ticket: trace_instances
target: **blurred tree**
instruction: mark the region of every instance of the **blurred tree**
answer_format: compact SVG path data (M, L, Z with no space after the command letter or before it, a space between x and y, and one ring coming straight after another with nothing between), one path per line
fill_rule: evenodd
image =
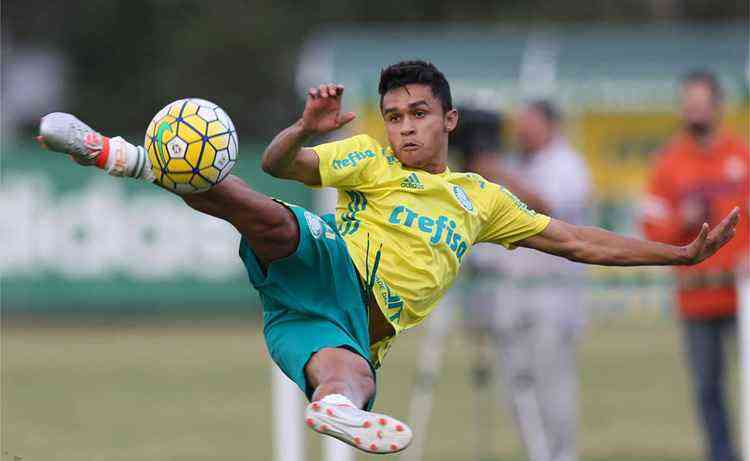
M197 96L212 100L228 109L244 138L266 138L291 120L303 104L294 87L294 72L298 51L305 38L319 25L342 22L403 22L466 21L499 22L604 20L608 21L691 20L735 20L748 17L748 3L744 0L618 0L553 2L512 0L414 0L407 3L402 0L324 0L318 1L296 0L212 1L202 0L117 0L48 2L44 0L12 0L2 2L2 53L4 61L12 46L31 45L57 48L70 59L71 106L62 109L75 112L108 132L140 133L153 113L171 100L187 96Z

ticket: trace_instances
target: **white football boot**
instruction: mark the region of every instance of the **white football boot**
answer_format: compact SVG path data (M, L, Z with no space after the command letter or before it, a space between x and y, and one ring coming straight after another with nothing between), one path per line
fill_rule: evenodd
M412 431L406 424L386 415L369 412L356 408L346 397L339 395L329 395L319 401L313 402L308 405L305 412L306 424L312 429L320 433L334 437L354 447L366 452L376 454L391 454L399 452L407 448L412 439Z
M39 135L37 139L42 146L52 151L69 154L79 163L86 165L93 165L104 147L105 138L80 120L71 114L58 112L54 112L46 115L41 119L39 127Z
M69 154L73 160L82 165L94 165L106 170L108 174L115 176L126 176L153 181L154 177L148 157L144 149L140 146L134 146L120 137L109 138L100 134L71 114L59 112L55 112L46 115L40 120L38 141L44 148L57 152Z

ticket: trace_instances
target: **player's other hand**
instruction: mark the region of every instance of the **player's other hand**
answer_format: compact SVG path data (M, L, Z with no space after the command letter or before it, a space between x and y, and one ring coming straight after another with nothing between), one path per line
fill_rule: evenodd
M735 234L735 228L739 219L739 208L735 207L715 228L709 231L709 226L706 222L702 226L699 234L695 240L685 247L687 253L685 264L690 265L696 264L701 262L714 254L732 238Z
M327 84L314 88L310 88L308 91L306 104L301 121L301 124L304 131L312 135L323 134L337 129L352 121L357 116L352 112L341 113L341 100L343 95L344 89L343 85L333 84Z

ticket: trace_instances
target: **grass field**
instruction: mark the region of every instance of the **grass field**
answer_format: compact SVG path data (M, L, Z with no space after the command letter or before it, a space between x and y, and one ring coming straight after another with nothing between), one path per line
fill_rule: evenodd
M2 333L2 461L103 460L111 461L160 460L268 460L272 458L268 361L257 325L252 321L143 321L84 323L78 326L34 325L6 321ZM678 329L668 319L619 319L593 322L583 343L581 355L582 385L582 422L580 442L584 460L611 461L638 460L659 461L698 460L700 449L680 351ZM442 461L471 459L475 439L472 429L474 403L466 373L469 368L463 352L467 339L458 334L450 338L445 373L437 388L436 405L428 437L427 460ZM417 330L398 341L379 376L380 388L377 408L406 419L416 351L421 332ZM494 422L492 450L498 460L524 459L513 427L500 400ZM310 461L319 459L318 443L313 433L309 434ZM736 383L737 373L734 369L731 382Z

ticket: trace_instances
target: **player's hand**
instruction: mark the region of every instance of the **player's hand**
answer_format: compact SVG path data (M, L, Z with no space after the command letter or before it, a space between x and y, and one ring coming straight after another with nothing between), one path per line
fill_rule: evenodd
M735 207L714 229L709 231L709 224L703 223L698 237L686 247L687 255L687 259L686 264L690 265L699 263L716 253L722 247L735 235L735 228L739 219L739 208Z
M314 88L310 88L308 91L306 104L301 121L302 127L304 131L310 134L323 134L337 129L351 122L357 116L352 112L341 113L341 101L344 90L343 85L331 84L327 84Z

